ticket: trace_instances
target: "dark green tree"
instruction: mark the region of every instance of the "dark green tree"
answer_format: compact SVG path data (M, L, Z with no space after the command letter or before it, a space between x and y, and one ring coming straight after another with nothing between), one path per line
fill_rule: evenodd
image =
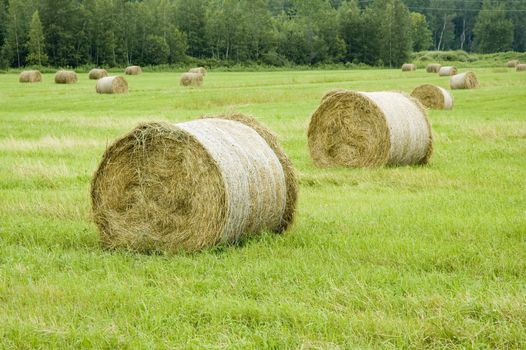
M175 14L175 18L178 28L186 34L188 45L188 55L195 57L204 57L208 52L208 48L206 34L206 15L207 1L203 0L177 0Z
M48 58L45 52L45 40L42 26L39 15L38 10L33 13L29 31L28 50L27 63L29 64L46 65Z
M411 15L412 27L412 31L413 51L419 51L426 50L432 47L432 35L425 17L423 14L412 12Z
M170 52L170 48L167 43L165 39L161 36L155 35L149 35L146 39L144 54L143 59L143 64L157 65L167 63Z
M475 40L475 47L479 52L486 53L511 50L513 42L513 24L511 20L507 19L504 11L505 7L500 4L494 4L489 1L485 1L481 11L478 16L474 30Z

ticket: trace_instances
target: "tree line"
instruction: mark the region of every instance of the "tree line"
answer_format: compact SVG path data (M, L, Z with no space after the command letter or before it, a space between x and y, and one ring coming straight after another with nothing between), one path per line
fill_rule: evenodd
M210 63L223 64L248 62L279 66L293 64L299 65L347 62L384 66L397 66L408 60L413 51L458 49L477 52L526 51L526 0L483 1L475 0L28 0L0 0L0 67L20 67L28 65L77 66L89 64L103 66L178 64L193 58Z

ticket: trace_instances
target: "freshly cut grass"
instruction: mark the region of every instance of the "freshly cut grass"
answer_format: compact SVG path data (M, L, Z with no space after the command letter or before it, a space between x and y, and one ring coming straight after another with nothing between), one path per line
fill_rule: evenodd
M386 165L399 165L422 164L427 163L432 153L432 136L431 127L425 109L417 100L405 94L396 92L357 92L346 90L335 90L326 94L319 106L312 116L308 130L308 141L310 153L316 165L320 167L338 166L359 167L368 167Z
M197 68L193 68L188 71L191 73L199 73L203 75L204 76L206 76L207 72L207 70L203 67L195 67Z
M110 76L108 77L104 77L98 80L96 84L96 92L103 94L109 94L128 93L128 84L125 78L120 76Z
M182 74L180 80L180 85L185 86L201 86L203 82L203 75L200 73L194 73L188 72Z
M32 83L41 82L42 80L42 74L37 70L30 70L28 71L24 71L20 74L19 78L19 82L22 83Z
M106 77L108 76L108 72L104 69L99 69L95 68L90 71L88 75L90 80L97 80L101 78Z
M77 75L74 71L60 70L56 72L54 79L56 84L73 84L77 83L78 79Z
M507 67L510 68L514 68L520 63L519 60L513 59L515 60L509 60L507 63Z
M402 71L415 71L416 69L416 65L411 63L406 63L402 65Z
M439 69L439 76L451 76L457 74L457 68L453 66L444 66Z
M435 63L431 63L426 66L426 72L431 73L438 73L441 67L442 67L441 64Z
M463 73L451 76L450 81L450 85L451 89L471 89L478 88L479 84L478 80L476 76L473 72L467 72Z
M517 64L516 69L516 71L526 71L526 64Z
M441 87L434 85L429 84L425 84L417 87L412 91L411 96L419 100L425 107L435 109L443 109L450 110L453 106L453 98L451 94L445 89Z
M128 75L138 75L142 73L142 69L140 66L136 66L137 65L133 66L128 66L125 70L125 74Z

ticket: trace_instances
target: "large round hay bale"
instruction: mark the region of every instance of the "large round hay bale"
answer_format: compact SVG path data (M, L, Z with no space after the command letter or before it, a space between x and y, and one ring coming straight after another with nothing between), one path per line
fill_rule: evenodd
M125 69L125 74L128 75L138 75L142 73L142 70L140 66L130 66Z
M23 71L20 75L19 78L19 82L22 83L32 83L41 82L42 80L42 75L40 71L36 70L31 70L27 71Z
M438 73L440 69L442 66L439 64L435 63L431 63L426 66L426 72L431 73Z
M479 85L478 81L475 74L472 72L465 72L467 73L463 73L451 76L450 81L450 85L451 89L470 89L477 88Z
M188 72L182 74L180 80L180 85L185 86L201 86L203 82L203 75L199 73L194 73Z
M519 64L519 60L514 59L507 62L507 67L510 68L514 68Z
M296 185L293 173L285 171L290 164L284 153L279 154L257 130L241 121L219 118L207 118L178 124L164 123L149 123L140 125L108 147L92 180L91 193L94 220L99 229L103 244L109 248L122 247L143 252L158 251L194 251L220 243L228 243L266 230L278 232L285 230L294 216L296 192L292 206L289 200L290 181Z
M56 72L54 79L56 84L72 84L77 83L78 80L77 75L74 71L60 70Z
M450 110L453 106L453 98L451 94L445 89L441 87L435 85L427 84L417 86L410 95L417 99L426 107L434 109L445 109Z
M402 65L402 71L415 71L416 69L416 65L411 63L406 63Z
M518 64L516 67L516 71L526 71L526 64Z
M440 77L441 76L451 76L457 74L457 68L453 66L444 66L440 68L438 73Z
M123 77L119 76L110 76L108 77L104 77L98 80L96 84L96 92L99 93L109 94L120 93L128 93L128 83Z
M387 165L398 165L423 164L427 163L432 153L432 137L431 128L425 109L417 100L403 93L395 92L356 92L345 90L337 90L329 93L323 98L321 104L312 116L308 131L308 142L311 156L317 166L323 167L336 166L365 167Z
M97 80L108 76L108 72L104 69L91 69L89 73L89 79L92 80Z
M196 67L198 68L193 68L188 71L191 73L199 73L203 75L204 76L206 76L207 72L207 70L203 67Z

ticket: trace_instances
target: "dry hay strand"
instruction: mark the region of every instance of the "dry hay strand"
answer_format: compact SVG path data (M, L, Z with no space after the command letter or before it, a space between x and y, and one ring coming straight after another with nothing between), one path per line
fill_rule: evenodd
M92 80L97 80L108 76L108 72L104 69L99 69L95 68L95 69L90 70L89 75L89 79Z
M402 71L415 71L416 69L416 65L411 63L406 63L402 65Z
M125 74L128 75L138 75L142 73L142 70L140 66L130 66L125 69Z
M472 72L465 72L467 73L463 73L451 76L450 81L450 85L451 89L471 89L478 88L479 84L475 74Z
M434 109L445 109L450 110L453 106L453 98L451 94L445 89L441 87L435 85L427 84L417 86L410 95L417 99L426 107Z
M516 71L526 71L526 64L518 64L516 67Z
M442 67L441 64L433 63L431 63L426 66L426 72L431 73L438 73L441 67Z
M207 72L207 70L203 67L196 67L198 68L193 68L188 71L188 72L193 73L199 73L203 75L204 76L206 76Z
M40 71L36 70L31 70L27 71L23 71L20 75L19 78L19 82L22 83L32 83L41 82L42 80L42 75Z
M91 195L94 220L99 229L102 243L108 248L122 247L142 252L161 251L194 251L221 243L230 243L265 230L280 232L286 227L288 179L278 155L256 130L239 121L216 118L209 118L176 124L162 122L141 124L108 147L92 180Z
M340 166L355 167L369 167L385 165L397 165L426 164L431 156L432 152L432 130L425 109L417 100L406 94L397 92L357 92L345 90L337 90L331 92L324 97L320 105L312 116L308 131L308 141L310 153L316 165L320 167Z
M60 70L56 72L54 79L56 84L72 84L77 83L78 80L77 75L74 71Z
M128 93L128 84L124 77L118 76L110 76L108 77L104 77L98 80L96 84L96 92L99 93L109 94L118 93Z
M203 75L199 73L194 73L188 72L182 74L180 80L180 85L185 86L201 86L203 82Z
M510 68L514 68L519 64L519 60L513 59L515 60L511 60L507 62L507 67Z
M440 77L441 76L451 76L457 74L458 69L454 66L444 66L440 68L438 73Z

